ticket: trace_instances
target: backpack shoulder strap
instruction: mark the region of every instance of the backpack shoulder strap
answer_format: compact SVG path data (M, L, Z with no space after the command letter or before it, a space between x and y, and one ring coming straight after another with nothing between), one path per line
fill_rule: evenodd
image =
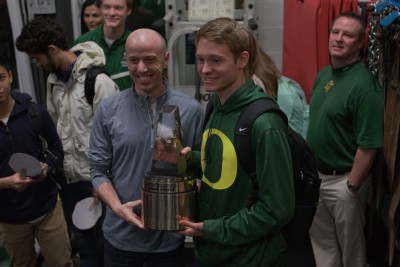
M28 113L32 126L33 129L41 145L41 152L44 154L47 148L47 146L43 137L43 120L38 107L38 104L32 101L30 101L28 107Z
M84 87L85 96L88 102L92 107L93 105L93 101L95 93L95 82L97 75L101 74L102 73L109 75L108 74L104 67L98 66L92 66L87 70L85 78Z
M255 121L257 117L266 112L272 111L280 114L287 124L287 118L284 113L280 110L278 105L272 99L266 98L256 100L248 105L241 113L236 124L234 136L234 145L238 159L239 163L248 175L253 179L255 178L256 164L255 155L252 150L251 139L252 128Z
M35 102L31 101L28 106L28 114L30 119L32 123L32 126L36 135L39 136L43 135L42 134L42 127L43 123L42 122L42 118L39 111L37 104Z

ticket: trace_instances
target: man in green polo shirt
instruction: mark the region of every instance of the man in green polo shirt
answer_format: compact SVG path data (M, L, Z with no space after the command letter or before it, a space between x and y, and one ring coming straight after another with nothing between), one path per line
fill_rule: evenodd
M335 266L350 267L366 267L366 243L364 234L365 218L365 210L370 198L371 182L371 169L377 153L383 144L383 127L384 93L376 79L361 60L359 54L364 42L365 30L364 22L357 14L348 12L340 14L334 21L329 39L329 51L331 59L331 64L319 72L315 82L311 96L310 109L310 118L307 139L315 153L321 179L320 198L318 208L310 232L311 239L317 267L331 267Z
M74 45L80 43L88 41L94 41L103 49L106 59L105 68L110 76L117 85L121 91L132 86L132 79L130 78L125 56L125 43L130 31L126 28L125 23L127 16L131 13L132 5L132 0L102 0L101 7L101 12L104 19L104 24L96 29L83 34L74 41Z

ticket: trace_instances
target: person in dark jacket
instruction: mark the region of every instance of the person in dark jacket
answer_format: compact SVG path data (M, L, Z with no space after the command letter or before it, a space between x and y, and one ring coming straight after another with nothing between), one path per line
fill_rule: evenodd
M36 254L34 243L36 239L40 247L41 252L48 266L57 267L73 266L70 256L71 250L67 228L61 204L58 200L58 188L51 176L52 172L63 159L63 152L62 145L51 117L43 107L35 104L41 120L32 119L28 109L32 98L29 95L11 90L12 74L9 64L0 56L0 204L0 236L14 266L23 267L32 267L37 266ZM25 153L39 160L42 171L37 177L23 177L20 172L15 172L9 165L9 160L14 153ZM39 133L34 125L38 121L42 122L41 129L41 134L47 143L49 153L43 154L42 144L39 138Z

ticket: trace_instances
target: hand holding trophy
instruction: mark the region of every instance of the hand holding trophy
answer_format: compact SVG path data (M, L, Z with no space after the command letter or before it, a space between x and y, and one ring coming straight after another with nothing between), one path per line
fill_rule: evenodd
M142 217L145 228L170 231L178 231L186 228L180 225L177 218L186 218L193 222L195 218L196 184L196 179L186 173L186 157L180 153L183 147L179 111L178 106L166 106L161 110L157 126L157 134L154 145L152 170L144 176L142 191Z

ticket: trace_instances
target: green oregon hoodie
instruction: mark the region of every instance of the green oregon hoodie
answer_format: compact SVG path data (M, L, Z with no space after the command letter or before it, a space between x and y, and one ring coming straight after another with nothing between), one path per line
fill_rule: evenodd
M290 151L287 136L287 126L279 115L272 112L264 113L256 119L252 132L252 149L256 152L257 177L259 188L257 192L258 202L248 207L248 199L252 188L250 177L244 173L238 162L235 150L233 143L235 126L239 115L243 108L256 99L269 97L251 80L247 80L222 106L217 95L213 95L212 100L215 108L206 125L202 142L201 157L193 157L201 167L203 172L201 187L199 195L199 221L203 221L203 236L195 238L196 256L203 266L279 266L286 255L287 246L279 229L293 217L294 207L294 197L293 178Z

